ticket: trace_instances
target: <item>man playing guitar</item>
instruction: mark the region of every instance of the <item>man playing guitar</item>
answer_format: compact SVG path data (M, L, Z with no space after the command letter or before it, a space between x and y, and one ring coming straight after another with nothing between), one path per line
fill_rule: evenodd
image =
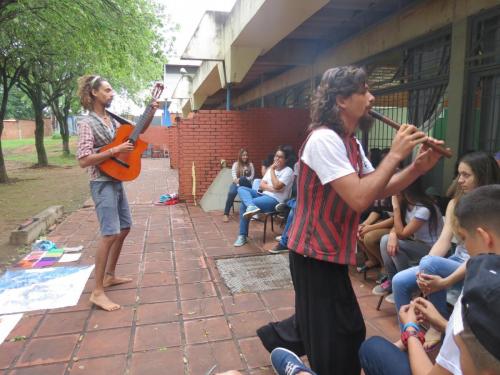
M116 129L120 126L106 111L113 99L114 92L109 82L97 75L87 75L78 79L78 93L82 106L90 112L84 116L80 116L77 122L79 139L78 144L77 157L80 167L89 169L90 188L100 226L101 238L99 242L95 257L95 286L90 297L90 301L97 306L107 311L117 310L121 307L109 299L104 292L104 288L133 281L129 278L115 276L115 268L125 239L129 233L132 223L129 207L123 183L101 172L97 166L101 163L120 153L130 153L135 147L129 140L103 152L97 152L100 148L112 142L115 137ZM155 100L152 105L155 109L159 106Z

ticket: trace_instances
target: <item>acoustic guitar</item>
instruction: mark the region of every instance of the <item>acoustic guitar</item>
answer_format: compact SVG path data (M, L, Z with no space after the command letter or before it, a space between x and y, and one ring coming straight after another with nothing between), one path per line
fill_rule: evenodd
M156 109L152 105L154 101L159 98L164 88L163 83L156 83L152 91L152 99L135 126L129 121L119 116L108 111L111 116L121 124L117 131L114 140L109 144L101 148L98 152L104 152L129 140L134 146L133 151L118 153L98 165L99 169L104 173L120 181L130 181L135 179L140 174L142 153L148 148L148 143L142 140L140 136L143 130L150 122Z

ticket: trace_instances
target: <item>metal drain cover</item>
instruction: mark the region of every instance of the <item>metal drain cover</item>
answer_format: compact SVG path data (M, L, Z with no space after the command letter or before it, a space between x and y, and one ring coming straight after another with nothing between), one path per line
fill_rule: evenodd
M226 259L220 259L215 261L220 274L226 285L232 293L253 292L292 287L292 283L289 268L288 256L276 255L265 255L261 256L241 257Z

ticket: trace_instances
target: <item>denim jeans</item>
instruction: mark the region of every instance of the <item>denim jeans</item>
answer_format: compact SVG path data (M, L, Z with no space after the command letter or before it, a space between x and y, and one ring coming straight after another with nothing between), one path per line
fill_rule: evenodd
M281 236L280 245L284 246L285 247L287 246L288 236L288 232L293 221L294 213L296 205L296 200L297 199L294 198L287 200L287 204L290 209L284 229Z
M241 235L248 236L249 220L245 219L243 215L249 205L253 205L258 207L264 212L270 212L274 211L275 207L279 202L275 199L267 195L260 194L256 191L252 189L245 187L238 187L238 194L241 200L240 211L240 227L239 234Z
M232 183L229 188L224 211L224 215L229 215L230 210L233 204L234 200L238 193L238 186L234 183Z
M416 275L420 269L425 270L426 274L438 275L444 278L448 276L452 273L463 263L463 259L453 255L448 258L444 258L439 256L435 256L427 255L420 260L419 266L412 267L396 274L392 281L392 287L394 295L396 308L398 312L402 305L409 304L413 293L419 290L416 280ZM446 290L442 290L429 295L429 299L441 314L447 318ZM461 287L462 283L457 283L454 287Z
M406 352L403 352L390 342L384 338L378 336L374 336L366 340L361 346L359 353L360 363L366 375L411 375L411 370L408 356Z

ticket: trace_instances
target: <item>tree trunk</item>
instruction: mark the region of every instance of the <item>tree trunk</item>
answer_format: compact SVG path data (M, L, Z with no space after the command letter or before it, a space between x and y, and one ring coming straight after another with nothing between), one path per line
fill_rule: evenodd
M71 105L71 97L68 95L64 95L64 102L62 110L62 121L60 124L60 131L62 139L63 151L64 156L70 156L69 141L69 132L68 123L69 113Z
M55 116L59 124L59 127L62 140L62 147L63 155L65 156L69 156L70 154L69 143L69 131L67 122L69 117L65 116L59 109L55 111L54 112Z
M44 132L43 109L44 107L42 98L42 94L41 89L36 89L35 87L36 92L32 99L35 116L35 142L38 160L37 165L39 167L48 167L48 160L46 152L44 145Z
M0 183L7 183L9 179L8 178L7 172L4 159L1 142L0 140ZM3 130L3 124L0 130L0 137ZM2 122L4 121L2 120L1 120Z
M4 128L3 120L5 116L8 98L9 90L4 77L3 82L3 87L2 100L0 104L0 183L8 183L8 177L4 158L2 149L1 138Z

